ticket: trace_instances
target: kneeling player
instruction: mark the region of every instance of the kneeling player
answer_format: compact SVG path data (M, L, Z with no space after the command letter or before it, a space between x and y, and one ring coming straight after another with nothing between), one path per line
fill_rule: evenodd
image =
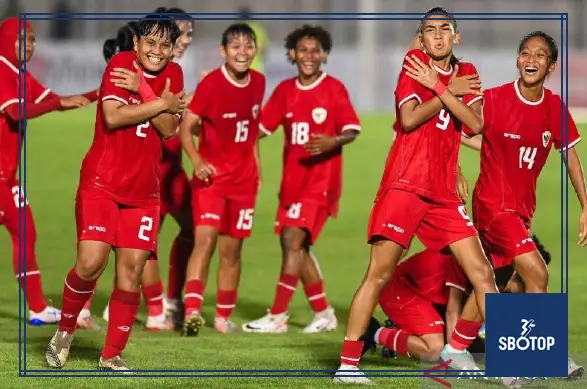
M282 333L288 330L288 307L301 277L309 301L315 313L314 320L304 329L303 333L315 333L335 330L338 323L333 309L328 305L317 263L310 252L310 246L315 243L328 218L336 217L341 190L342 168L342 146L353 141L360 131L359 119L351 103L346 88L340 81L324 72L322 67L332 47L331 35L321 27L305 25L286 36L285 45L290 62L297 65L298 76L285 80L278 85L262 112L261 126L262 136L271 134L282 124L284 128L285 140L283 174L280 191L275 232L279 234L282 251L282 267L273 304L268 314L259 319L242 325L245 332Z
M383 290L379 299L379 305L393 323L395 328L380 327L374 334L374 342L399 354L424 361L433 362L437 361L445 344L445 338L450 336L461 313L462 303L467 280L465 275L453 256L427 249L414 255L398 265L392 279ZM439 312L446 310L445 320ZM373 342L365 339L366 346Z

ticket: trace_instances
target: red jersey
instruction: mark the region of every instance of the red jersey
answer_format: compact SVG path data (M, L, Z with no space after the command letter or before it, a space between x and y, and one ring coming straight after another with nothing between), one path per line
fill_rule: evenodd
M400 74L395 94L396 120L397 137L390 152L381 182L380 191L390 188L400 189L416 193L431 200L441 203L461 203L456 188L456 182L458 159L461 136L462 124L446 110L441 110L439 114L422 124L415 130L407 132L401 127L400 107L409 100L416 99L419 103L423 103L435 97L435 93L410 78L403 69ZM469 63L459 63L459 76L477 73L476 67ZM444 70L437 67L440 79L447 86L453 74L453 69ZM411 50L405 56L416 55L422 62L429 63L430 57L421 50ZM482 100L480 96L468 95L461 98L465 104L470 105L477 101ZM410 65L405 60L404 64Z
M270 135L282 124L284 130L285 140L283 154L283 170L280 191L280 203L285 206L301 200L300 196L329 208L331 216L336 216L342 185L342 146L324 155L313 156L304 149L304 145L312 139L312 135L321 134L336 136L347 130L360 130L360 121L351 102L346 88L340 81L324 72L312 85L302 86L296 77L285 80L278 85L263 109L260 129Z
M139 124L110 130L105 122L102 105L105 100L115 100L125 104L140 104L144 102L139 95L115 86L111 81L110 72L117 67L124 68L134 71L133 63L137 60L135 52L121 52L112 57L107 66L102 79L96 116L95 131L93 142L83 161L81 169L80 186L95 189L100 195L105 196L121 204L136 206L158 204L160 193L160 168L162 152L162 139L149 120ZM144 74L155 95L160 95L164 89L167 77L171 82L171 91L176 94L183 90L183 73L181 67L175 63L171 62L157 75Z
M431 303L441 305L447 305L450 291L450 286L465 291L467 284L467 280L466 276L453 255L444 255L439 252L427 249L412 256L398 265L391 280L386 286L382 292L380 300L386 300L387 296L392 297L394 294L394 288L407 288Z
M21 137L19 131L19 123L10 119L4 112L5 108L18 103L20 98L24 97L27 103L39 103L49 97L55 96L49 89L41 84L31 73L27 71L25 80L26 86L22 85L19 97L19 70L8 58L0 55L0 78L2 85L0 88L0 182L9 182L15 180L19 162L19 154L21 147ZM10 48L14 51L14 45Z
M536 186L538 177L544 166L552 146L563 151L577 144L581 140L576 126L565 105L561 101L560 97L545 88L539 101L533 102L527 100L520 94L517 81L500 86L484 91L484 124L480 173L474 192L474 207L478 228L486 229L496 212L513 211L520 215L529 229L536 207ZM561 128L561 112L569 117L568 126L568 139L561 141L561 133L566 127Z
M258 166L255 157L254 150L258 137L258 132L260 108L263 101L265 89L265 77L260 73L253 70L249 70L249 81L245 84L239 84L231 78L224 65L206 75L198 85L189 108L192 112L200 117L202 121L199 137L199 152L204 159L215 167L217 174L210 180L227 196L237 195L241 190L249 192L257 188L259 176Z

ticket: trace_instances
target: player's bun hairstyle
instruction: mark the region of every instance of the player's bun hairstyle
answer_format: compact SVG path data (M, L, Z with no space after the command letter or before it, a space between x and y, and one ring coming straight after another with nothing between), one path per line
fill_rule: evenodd
M424 23L426 19L430 18L430 16L436 15L445 16L450 22L453 26L455 34L458 30L457 22L453 15L449 11L442 7L437 6L430 9L425 13L418 26L417 34L421 34ZM450 60L450 65L453 67L459 63L459 59L452 53Z
M518 51L518 55L522 51L523 47L529 39L536 37L542 38L547 44L549 46L551 63L555 63L558 59L558 46L554 38L550 35L545 32L541 31L535 31L530 33L523 37L519 44Z
M174 7L174 8L159 7L153 12L156 14L165 14L175 21L178 22L185 21L189 21L193 25L195 21L194 18L183 9Z
M138 22L131 21L120 28L117 33L117 37L108 39L104 42L103 51L104 59L108 62L116 53L120 52L129 51L133 50L134 44L133 37L138 35Z
M254 31L248 24L244 23L236 23L232 24L223 32L221 40L221 46L226 47L231 40L235 37L240 36L244 36L250 38L257 46L257 39L256 35Z
M317 40L320 44L323 50L327 53L331 52L333 44L330 33L322 27L308 24L304 24L303 26L293 31L286 36L284 46L286 50L286 57L290 63L295 64L295 59L291 58L289 54L290 50L295 50L299 41L303 38L311 38Z
M180 35L180 31L175 21L168 15L164 13L154 13L148 15L137 23L137 37L140 38L150 34L162 36L168 35L172 44L174 44Z
M532 235L532 239L534 242L539 252L547 265L549 265L551 261L551 255L545 248L536 235Z

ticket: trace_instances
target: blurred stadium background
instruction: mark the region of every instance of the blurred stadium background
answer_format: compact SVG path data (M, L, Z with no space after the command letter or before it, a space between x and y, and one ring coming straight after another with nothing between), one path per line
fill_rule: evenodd
M587 0L515 0L447 0L440 2L428 0L300 0L291 2L268 0L123 0L0 0L0 10L30 12L127 12L148 13L160 6L184 8L187 12L236 12L245 5L253 12L422 12L439 3L453 12L493 13L498 12L569 12L569 100L572 107L587 107L587 25L581 21L587 20ZM340 78L347 84L354 102L363 113L389 111L394 107L392 95L402 56L416 29L417 21L396 21L323 20L317 22L329 28L334 38L334 50L327 66L329 72ZM101 48L103 40L116 35L117 28L125 22L118 20L58 21L38 20L33 22L37 33L37 53L30 68L39 78L60 93L71 93L93 88L98 84L104 65ZM518 42L524 34L536 29L546 30L561 42L561 21L514 20L486 20L482 21L461 21L462 43L456 50L457 55L475 63L487 88L512 80L516 73L514 62ZM220 59L217 49L222 31L230 21L197 21L194 33L194 43L182 63L186 76L186 84L189 89L194 88L199 70L216 66ZM264 59L269 91L281 79L293 73L294 69L285 61L282 41L286 34L302 22L294 20L259 21L266 31L270 42ZM551 76L550 87L557 91L561 88L559 74Z

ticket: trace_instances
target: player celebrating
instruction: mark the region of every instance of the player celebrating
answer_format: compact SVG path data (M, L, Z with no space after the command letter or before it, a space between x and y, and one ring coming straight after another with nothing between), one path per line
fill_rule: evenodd
M336 217L341 192L342 166L342 146L353 141L360 132L360 124L345 87L340 81L324 72L321 68L332 48L331 35L321 27L305 25L286 36L285 45L289 61L298 67L298 76L280 82L262 111L261 124L262 135L270 135L282 124L285 129L284 166L279 196L280 202L277 214L276 231L280 236L283 262L274 302L268 314L260 319L242 325L245 332L283 333L288 329L288 307L301 276L309 300L315 312L314 320L304 329L304 333L314 333L334 330L337 326L337 320L333 309L328 305L317 266L310 256L309 246L315 243L328 217Z
M180 125L180 140L194 167L194 176L192 180L192 205L194 209L195 243L188 265L185 292L185 316L184 331L186 335L196 335L203 324L201 313L204 291L208 276L210 262L218 240L220 257L215 328L220 333L234 332L237 328L229 318L235 306L241 270L241 252L244 239L250 236L253 225L254 207L259 184L258 134L260 109L263 99L265 87L265 76L249 68L256 52L256 36L248 25L239 23L230 26L223 32L221 51L225 59L224 65L205 76L196 89L194 97ZM193 137L193 133L199 133L199 144L197 149Z
M587 192L581 165L575 146L581 140L577 128L570 114L559 97L544 87L545 79L555 70L558 53L558 48L554 39L544 32L536 31L525 36L519 44L517 65L520 76L516 81L485 91L483 139L481 147L481 168L473 195L474 220L484 247L490 257L496 270L512 264L524 282L526 293L547 293L548 279L548 270L530 234L530 226L536 207L536 186L538 177L553 146L562 153L574 188L583 211L579 219L579 244L583 247L587 245ZM477 334L482 324L476 321L461 319L457 325L461 327L453 336L443 352L443 359L453 361L451 368L460 369L471 361L461 357L470 342ZM568 118L568 138L561 137L561 115ZM471 305L472 312L476 309Z
M75 330L75 322L80 311L95 288L96 281L105 268L111 248L115 250L116 272L116 284L110 300L110 317L105 344L97 367L108 370L129 370L121 355L128 341L140 302L140 276L145 263L156 247L159 218L159 175L161 155L161 139L174 135L179 121L178 114L184 109L182 68L171 62L173 45L179 34L177 24L159 14L139 21L134 52L117 53L108 63L102 80L96 122L94 141L82 164L79 187L76 199L76 220L78 232L78 252L75 266L69 272L65 280L61 321L58 329L47 347L46 360L51 367L60 368L66 363ZM137 94L117 87L110 77L116 67L144 73Z
M61 312L48 304L43 292L40 272L36 258L36 228L30 205L21 190L17 175L22 138L20 134L19 121L24 127L26 119L32 119L53 111L71 109L86 106L91 102L87 97L81 96L60 97L43 85L28 71L23 74L24 78L19 79L19 69L32 58L35 48L35 35L31 23L19 22L18 18L6 18L0 25L0 79L2 84L0 94L0 225L4 225L11 235L13 250L13 265L14 273L25 294L29 308L29 321L31 325L53 324L59 321ZM19 217L24 217L25 228L20 232ZM20 265L19 254L20 250L27 254ZM19 50L19 38L25 43ZM26 108L18 103L22 100L26 101ZM26 83L26 89L22 85L19 90L20 82ZM19 242L24 243L19 248Z
M359 339L365 331L383 286L388 283L403 252L415 234L429 249L440 250L449 247L475 288L481 313L485 315L485 293L497 292L492 270L479 243L476 231L456 190L457 166L462 124L479 132L483 124L481 116L481 96L468 94L459 99L446 86L457 73L478 74L473 65L459 62L452 53L457 23L444 9L435 8L425 14L420 26L420 38L425 51L415 50L408 52L396 91L396 114L401 124L401 129L392 148L370 218L368 237L371 248L371 260L364 279L351 304L348 326L341 356L341 366L334 378L334 382L368 384L372 382L358 369L363 343Z

